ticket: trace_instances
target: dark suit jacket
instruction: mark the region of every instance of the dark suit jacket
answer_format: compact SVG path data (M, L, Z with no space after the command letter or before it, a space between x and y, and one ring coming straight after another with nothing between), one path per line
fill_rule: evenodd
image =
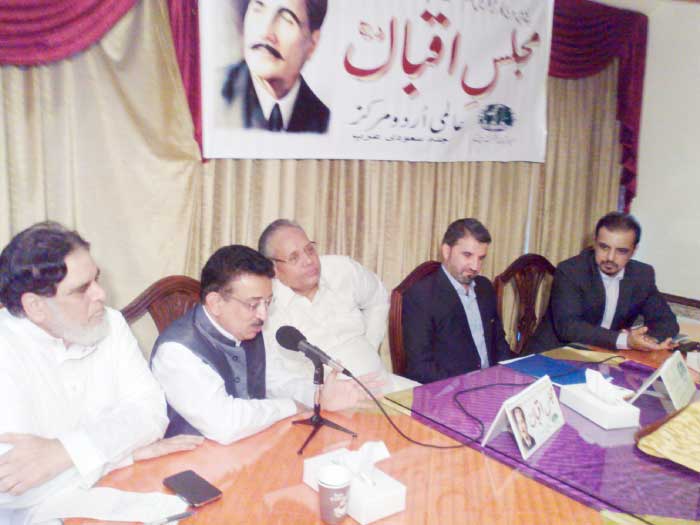
M230 68L222 89L221 94L225 101L226 111L231 113L227 122L235 126L243 128L268 129L268 121L264 116L255 91L249 70L245 61L241 62ZM327 129L330 115L330 111L313 92L301 76L300 87L286 131L291 132L306 132L325 133Z
M407 360L406 376L422 383L430 382L465 373L480 368L480 358L470 331L466 314L457 293L442 268L413 285L403 296L402 317L404 346ZM475 290L483 325L490 366L501 360L512 357L497 310L497 300L491 281L478 275L475 280Z
M615 350L617 337L622 329L630 328L640 314L644 319L644 323L649 329L649 334L660 339L674 336L680 331L675 316L656 287L653 266L631 259L626 266L624 276L620 282L619 299L610 330L600 326L605 311L605 292L603 282L595 261L593 249L589 247L578 255L559 264L555 273L548 310L537 329L528 342L526 350L538 352L565 345L570 342L578 342Z

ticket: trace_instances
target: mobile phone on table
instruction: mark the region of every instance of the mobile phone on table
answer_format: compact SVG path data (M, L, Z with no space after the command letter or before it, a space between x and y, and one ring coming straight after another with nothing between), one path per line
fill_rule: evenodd
M187 470L168 477L163 480L164 485L192 506L199 507L205 504L221 498L222 492L217 488L192 470Z
M700 351L700 342L693 341L689 340L685 340L687 341L682 342L674 349L675 351L686 352Z

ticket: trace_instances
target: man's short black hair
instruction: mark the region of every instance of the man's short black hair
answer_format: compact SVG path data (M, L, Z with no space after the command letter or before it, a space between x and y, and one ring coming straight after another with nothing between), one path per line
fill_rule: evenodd
M327 0L305 0L305 4L307 15L309 22L309 27L311 32L312 32L321 28L327 12ZM246 0L240 4L240 13L241 17L244 17L251 0Z
M607 214L598 221L595 230L595 236L598 238L599 230L604 227L610 231L633 231L635 235L634 245L637 246L641 237L641 227L637 220L632 215L615 211Z
M275 274L273 263L256 250L242 245L229 245L219 249L209 258L201 272L201 286L200 299L203 303L208 293L213 292L222 293L232 280L243 274L251 274L273 278Z
M67 271L65 259L70 253L79 248L89 250L89 244L77 232L69 230L60 224L52 221L46 221L34 225L17 234L4 249L0 255L0 302L15 316L25 316L21 301L22 294L31 293L46 297L55 297L58 284L65 278Z
M461 239L467 236L470 236L480 243L490 243L492 239L489 232L484 225L474 218L466 218L456 220L449 225L443 237L442 243L452 247Z
M320 28L325 18L327 10L327 0L305 0L310 29L312 32Z

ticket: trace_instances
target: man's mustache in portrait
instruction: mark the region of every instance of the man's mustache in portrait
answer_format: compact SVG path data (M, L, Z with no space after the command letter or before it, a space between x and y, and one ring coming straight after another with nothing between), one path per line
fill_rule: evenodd
M270 45L266 43L259 42L251 45L250 49L254 50L259 49L265 49L274 57L281 60L283 57L279 51Z

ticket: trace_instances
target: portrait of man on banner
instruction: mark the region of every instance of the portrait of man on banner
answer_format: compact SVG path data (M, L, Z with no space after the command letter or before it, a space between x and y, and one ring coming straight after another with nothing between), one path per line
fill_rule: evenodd
M324 133L328 130L330 111L308 84L302 73L304 66L313 54L320 40L322 26L327 10L327 0L234 0L241 20L239 38L242 48L242 59L225 67L222 83L218 84L219 101L214 119L218 126L264 130L272 132L301 132Z
M449 162L469 160L512 160L543 161L546 142L546 83L554 0L518 0L518 9L487 9L481 3L425 0L208 0L199 3L203 153L208 158L313 159L363 159Z

